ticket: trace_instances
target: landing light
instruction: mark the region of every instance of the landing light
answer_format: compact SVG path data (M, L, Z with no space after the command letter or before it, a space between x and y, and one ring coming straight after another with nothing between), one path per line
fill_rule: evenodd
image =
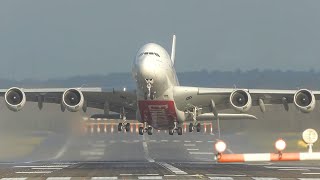
M275 142L275 147L279 152L283 151L286 147L286 142L281 138L279 139Z
M224 142L220 140L216 142L215 145L215 150L219 153L221 154L222 153L225 151L227 147L225 142Z

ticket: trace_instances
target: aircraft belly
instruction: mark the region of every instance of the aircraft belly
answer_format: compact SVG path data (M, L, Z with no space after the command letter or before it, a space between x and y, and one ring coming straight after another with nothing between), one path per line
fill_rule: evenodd
M142 122L146 122L154 128L157 129L167 129L172 126L174 121L177 120L177 116L175 107L174 102L173 100L139 100L138 103L139 108Z

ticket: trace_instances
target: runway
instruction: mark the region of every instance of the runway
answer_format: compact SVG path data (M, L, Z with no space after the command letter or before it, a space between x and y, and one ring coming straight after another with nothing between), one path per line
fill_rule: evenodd
M54 180L59 179L63 180L74 179L94 179L98 180L111 179L219 179L223 180L252 179L261 180L284 179L320 179L320 164L317 162L250 163L218 164L214 158L213 144L219 138L213 133L209 132L193 133L185 133L181 136L176 135L170 136L167 132L161 131L155 131L153 136L146 135L140 136L134 131L129 133L113 131L111 130L112 126L108 125L105 132L102 126L99 132L95 125L93 131L89 130L85 133L80 135L68 135L56 133L44 134L46 133L35 133L35 136L43 136L44 140L40 144L36 146L32 152L24 157L20 157L12 161L4 162L0 163L0 177L3 179L14 179L18 180L29 179L45 179ZM243 152L258 147L241 146L241 144L248 144L246 136L240 133L224 134L223 138L229 143L228 152Z

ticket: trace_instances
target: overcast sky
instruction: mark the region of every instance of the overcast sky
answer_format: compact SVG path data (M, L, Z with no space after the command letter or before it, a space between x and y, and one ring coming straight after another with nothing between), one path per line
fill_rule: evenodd
M96 1L90 0L56 0L48 1L44 0L32 1L1 0L0 5L0 77L17 79L32 78L42 79L92 74L107 74L113 72L131 72L131 65L136 52L144 43L155 42L165 47L170 52L172 35L177 34L176 70L180 72L206 69L210 70L233 70L239 68L245 70L256 68L263 69L304 70L320 70L320 0L267 0L263 1L255 0L218 0L195 0L191 1L183 0L140 1L136 0L117 0L113 1L105 0Z

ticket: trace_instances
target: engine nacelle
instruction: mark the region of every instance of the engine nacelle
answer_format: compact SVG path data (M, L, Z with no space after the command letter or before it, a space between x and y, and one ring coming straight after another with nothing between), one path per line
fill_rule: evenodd
M81 91L77 89L72 88L65 91L62 96L62 104L68 111L72 112L76 112L80 110L83 107L84 103L84 97Z
M234 110L241 112L245 112L249 110L252 106L252 100L251 96L247 91L243 90L235 90L231 93L230 98L230 102Z
M304 113L308 113L314 110L315 106L316 103L314 94L310 91L306 89L299 89L294 95L294 104L298 107L300 111Z
M8 109L9 109L16 112L21 110L24 106L26 102L26 97L24 92L20 89L16 87L11 87L13 88L8 89L5 94L4 96L6 105L7 105Z

